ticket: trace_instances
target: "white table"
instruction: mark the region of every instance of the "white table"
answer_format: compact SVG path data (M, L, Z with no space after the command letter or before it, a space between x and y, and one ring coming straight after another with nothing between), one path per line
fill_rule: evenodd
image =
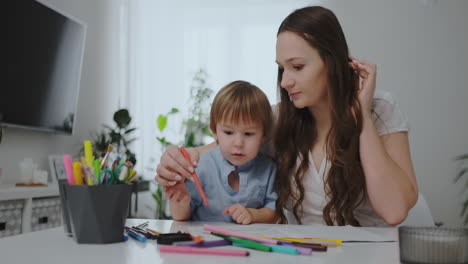
M20 263L31 264L46 263L50 264L59 263L81 264L94 263L110 263L114 264L125 263L182 263L199 264L248 263L312 263L316 264L325 263L378 263L382 264L399 263L398 233L396 228L360 228L361 232L371 233L397 241L395 242L363 243L346 243L335 248L328 248L328 252L313 252L312 256L299 256L270 252L262 252L249 249L251 255L247 257L236 257L169 253L159 253L158 246L155 241L148 240L145 244L132 239L122 243L100 245L78 244L73 239L65 235L63 227L40 231L0 239L0 263ZM149 220L149 228L163 232L170 232L196 230L208 240L212 235L202 234L202 222L179 222L168 220L127 219L127 226L135 225ZM315 229L321 231L332 230L334 227L310 226L293 226L298 230L305 230L310 231ZM215 223L226 228L236 227L232 224L227 224ZM270 225L279 229L289 228L285 225ZM231 245L224 248L234 249ZM248 227L255 228L255 224Z

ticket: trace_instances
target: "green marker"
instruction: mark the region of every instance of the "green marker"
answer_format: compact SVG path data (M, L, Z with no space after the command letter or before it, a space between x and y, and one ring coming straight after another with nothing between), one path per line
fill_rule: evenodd
M236 244L241 247L244 247L257 250L269 252L272 251L272 247L267 245L262 244L254 241L249 240L236 237L229 236L225 236L217 233L211 233L211 234L225 239L230 241L233 242L233 245L236 246Z
M284 253L288 254L299 255L299 253L297 249L296 248L288 247L277 245L271 245L272 251L275 252Z
M95 184L101 184L100 173L101 169L100 168L100 161L96 159L95 161L94 159L94 174L96 178L96 182L98 182Z

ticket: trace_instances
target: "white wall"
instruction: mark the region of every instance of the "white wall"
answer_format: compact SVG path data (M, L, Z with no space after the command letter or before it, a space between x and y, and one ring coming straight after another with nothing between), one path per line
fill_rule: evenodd
M87 24L87 32L78 105L74 135L68 136L10 128L4 129L3 141L0 145L0 166L3 170L4 178L4 183L16 183L19 179L19 172L18 163L26 157L30 157L37 163L41 169L49 169L47 155L68 153L73 155L77 155L82 145L83 140L90 138L90 133L101 128L103 123L112 124L112 114L117 109L120 83L119 82L118 54L119 44L119 13L120 1L108 0L95 1L91 0L45 0L41 1L70 15Z
M411 129L409 134L414 165L420 190L425 197L436 221L441 221L450 226L457 226L463 224L460 215L463 180L457 184L453 182L457 167L453 157L468 152L468 18L468 1L458 0L443 1L433 0L417 0L411 1L403 0L383 1L362 0L346 1L335 1L325 1L325 5L335 11L344 29L352 54L357 57L370 60L378 65L378 89L391 91L409 118Z

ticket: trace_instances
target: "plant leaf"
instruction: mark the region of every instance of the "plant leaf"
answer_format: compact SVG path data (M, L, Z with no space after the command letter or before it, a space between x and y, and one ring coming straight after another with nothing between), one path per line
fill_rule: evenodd
M116 123L118 127L122 129L126 128L131 121L131 118L127 109L120 109L114 113L113 119Z
M130 128L132 129L127 129L124 133L124 134L128 134L136 130L136 128Z
M168 116L170 114L174 114L179 112L179 109L177 108L172 108L170 112L169 111Z
M109 135L110 135L111 141L112 143L116 143L116 144L120 145L121 140L122 138L121 134L118 133L114 131L111 131Z
M461 210L461 214L462 218L463 216L465 217L464 222L465 226L466 225L468 224L468 215L467 211L468 207L468 199L463 203L462 212Z
M175 145L165 139L165 137L159 138L161 137L156 137L156 138L161 144L162 145L165 147L166 147L170 145Z
M462 168L457 174L456 179L455 177L455 182L457 182L464 174L468 172L468 168Z
M459 161L468 159L468 153L464 154L463 154L455 157L455 160L459 160Z
M159 115L157 119L157 124L159 131L163 131L165 128L167 124L167 117L163 115Z

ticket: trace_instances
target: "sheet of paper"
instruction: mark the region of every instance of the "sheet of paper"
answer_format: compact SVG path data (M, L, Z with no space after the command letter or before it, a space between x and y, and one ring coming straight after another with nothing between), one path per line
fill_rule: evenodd
M264 224L242 225L223 223L210 223L210 225L219 226L232 230L246 233L262 235L274 237L291 238L321 238L340 239L344 241L365 241L374 242L395 241L396 238L385 232L373 232L360 228L349 226L334 226L312 225L282 225ZM174 222L174 223L170 230L177 231L188 232L194 235L204 235L203 224L195 222Z

